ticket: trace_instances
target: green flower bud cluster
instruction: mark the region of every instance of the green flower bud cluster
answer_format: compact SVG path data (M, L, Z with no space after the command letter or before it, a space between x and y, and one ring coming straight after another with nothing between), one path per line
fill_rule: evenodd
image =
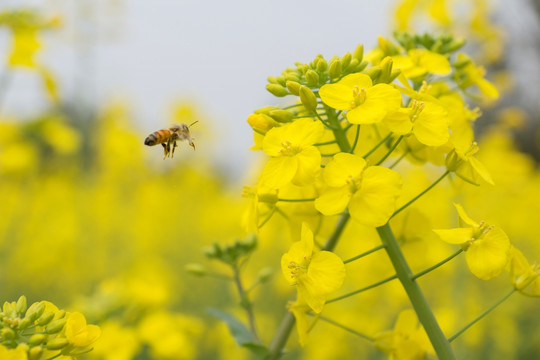
M0 313L0 347L20 353L26 353L26 357L30 360L46 359L60 354L74 357L92 350L91 346L82 346L81 340L70 341L72 334L65 332L69 314L64 310L60 310L51 303L46 301L36 302L28 307L26 297L22 295L17 302L5 302ZM83 333L86 327L82 327Z
M295 67L289 67L284 70L280 76L271 76L267 78L269 83L266 87L269 92L278 97L283 97L287 95L292 95L311 98L306 88L310 91L319 87L329 82L334 82L346 75L362 71L367 66L367 62L363 60L363 45L359 45L353 53L348 52L342 56L334 56L328 61L320 54L315 57L314 60L307 64L297 62ZM303 104L312 107L312 102L307 98L305 103L302 99ZM303 90L302 86L306 87Z
M57 26L57 19L47 20L42 16L36 12L25 9L24 10L6 11L0 12L0 26L4 25L13 29L40 29L53 27Z
M207 258L221 261L232 266L236 266L242 258L252 253L256 249L258 240L256 234L249 234L246 238L241 240L237 239L233 244L225 245L214 244L211 246L203 248L203 253Z
M425 48L433 52L441 54L450 54L460 49L465 43L465 38L455 38L450 34L446 34L435 36L435 35L426 33L421 35L406 33L408 32L395 32L394 36L398 43L407 50L418 48Z

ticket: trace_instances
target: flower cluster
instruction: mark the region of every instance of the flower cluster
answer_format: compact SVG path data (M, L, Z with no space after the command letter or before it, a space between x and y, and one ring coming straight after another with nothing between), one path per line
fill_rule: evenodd
M60 310L53 304L47 301L36 302L28 307L26 297L22 296L15 302L5 302L0 313L0 358L18 360L35 360L55 358L62 356L74 358L80 355L90 352L94 343L101 336L101 329L95 325L87 325L84 315L78 312L69 313L64 310Z

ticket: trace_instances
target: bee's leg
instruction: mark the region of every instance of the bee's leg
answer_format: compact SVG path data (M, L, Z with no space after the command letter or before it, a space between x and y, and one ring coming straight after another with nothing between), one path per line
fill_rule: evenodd
M171 158L174 156L175 148L178 146L176 141L173 141L173 145L171 154Z
M163 146L164 152L164 158L162 159L165 159L168 155L170 152L170 146L169 142L165 143L160 144Z

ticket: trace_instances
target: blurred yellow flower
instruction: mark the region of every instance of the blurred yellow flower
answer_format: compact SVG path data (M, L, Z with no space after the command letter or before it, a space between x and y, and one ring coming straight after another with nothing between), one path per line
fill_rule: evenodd
M464 143L456 143L454 149L446 156L446 166L449 171L453 172L462 179L468 182L476 185L480 184L480 179L491 185L495 185L489 172L483 163L473 156L478 152L479 148L476 142L473 143L468 145Z
M529 263L521 251L512 246L510 250L510 259L508 263L507 269L510 275L511 281L514 287L524 295L540 297L540 265L536 264L530 265Z
M20 347L18 347L14 349L9 349L5 347L2 345L0 345L0 359L5 360L27 360L28 358L26 350Z
M334 253L326 251L313 252L314 243L313 238L313 233L306 224L302 224L301 240L292 244L290 250L281 257L281 266L283 274L288 283L297 287L299 299L302 299L311 309L317 313L321 312L329 294L340 288L344 280L345 274L345 268L341 259Z
M101 331L99 327L95 325L87 325L84 315L78 312L69 313L65 327L65 335L69 342L71 344L77 347L86 347L90 345L96 341L101 335Z
M426 49L412 49L408 51L406 56L402 55L397 55L392 57L393 63L393 68L398 69L409 79L416 79L424 76L429 73L443 76L450 74L451 70L450 64L447 58L443 55L432 52Z
M488 280L500 274L508 262L509 258L511 245L507 236L503 230L492 225L490 226L483 221L478 223L471 219L465 212L462 206L458 204L454 204L458 212L460 220L467 226L453 229L448 229L432 230L444 241L451 244L460 244L466 253L466 260L469 268L474 275L483 280Z

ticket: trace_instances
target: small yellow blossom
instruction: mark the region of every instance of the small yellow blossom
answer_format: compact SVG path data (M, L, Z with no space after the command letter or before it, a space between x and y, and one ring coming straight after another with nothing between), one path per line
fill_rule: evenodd
M398 90L387 84L377 84L373 86L371 78L367 75L360 73L348 75L335 84L327 84L322 86L319 91L319 94L324 103L335 109L348 111L346 115L347 120L353 124L371 124L381 122L387 114L398 110L401 105L401 95Z
M301 240L292 244L290 250L282 256L281 265L283 275L290 285L296 285L298 292L298 297L304 300L309 307L316 313L320 313L322 310L328 295L341 287L345 276L345 268L341 259L334 253L327 251L313 252L314 245L313 234L307 225L303 223L301 233Z
M453 229L448 229L432 230L444 241L451 244L460 244L466 253L466 260L469 268L474 275L483 280L488 280L500 274L505 267L509 259L510 249L511 245L507 236L503 230L492 225L491 226L482 221L478 223L471 219L465 212L462 206L458 204L454 204L458 212L460 220L468 227L461 227Z
M466 181L473 184L478 185L481 179L491 185L495 185L485 165L482 163L474 156L479 150L477 143L473 141L472 145L468 145L456 143L455 147L448 155L446 159L446 166L449 171L454 172L461 178Z
M345 153L338 153L326 166L323 175L326 183L329 187L315 202L315 208L325 215L333 215L338 214L348 207L351 217L360 223L369 226L381 226L386 223L395 210L395 202L401 191L402 182L399 173L381 166L374 166L366 167L366 162L363 158L356 155Z
M86 347L90 345L96 341L99 337L101 335L101 331L99 327L95 325L87 325L84 315L78 312L74 312L69 314L65 327L65 333L67 340L68 338L69 343L77 347Z
M426 74L430 73L438 75L446 75L450 74L451 70L450 64L447 58L443 55L432 52L426 49L412 49L408 51L407 56L399 55L392 57L393 61L393 67L396 69L400 69L404 76L410 79L416 79L426 75Z
M315 178L320 171L321 156L319 151L313 144L320 140L324 133L324 127L321 122L310 119L301 119L280 127L275 127L269 130L263 140L263 151L268 155L272 157L266 165L263 171L260 182L262 185L273 188L278 188L290 182L300 186L309 184L314 182Z
M520 292L525 295L530 296L540 297L540 265L536 264L530 265L525 257L520 250L512 246L510 250L510 259L507 266L507 269L510 275L512 285Z

